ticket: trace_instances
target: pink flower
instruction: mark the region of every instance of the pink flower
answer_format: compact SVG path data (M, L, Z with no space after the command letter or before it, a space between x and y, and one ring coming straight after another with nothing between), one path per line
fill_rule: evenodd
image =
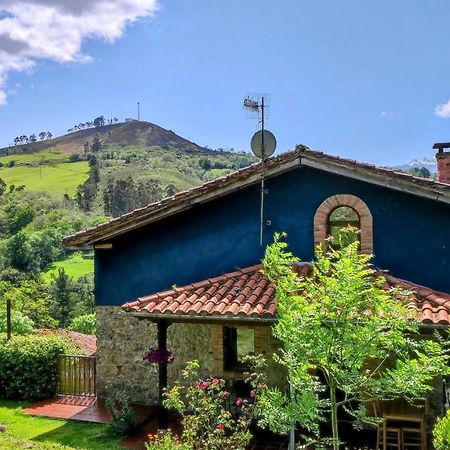
M250 393L250 397L254 398L256 397L256 393L255 390L251 390Z
M237 398L236 403L235 401L236 406L240 406L243 402L241 398Z
M217 430L218 428L221 432L222 431L224 430L224 424L220 423L217 425Z
M230 393L228 391L224 391L223 393L223 397L226 399L230 397Z
M205 381L203 382L202 382L200 386L202 390L203 389L204 390L208 388L209 384L209 383Z
M215 378L212 380L212 384L217 385L218 383L219 385L221 380L217 378Z

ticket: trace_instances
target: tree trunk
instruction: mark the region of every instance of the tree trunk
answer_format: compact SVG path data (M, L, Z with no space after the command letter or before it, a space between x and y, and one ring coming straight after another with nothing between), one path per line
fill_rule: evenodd
M335 383L331 383L330 386L331 413L332 428L333 450L339 450L339 434L338 429L337 408L336 391L336 387Z

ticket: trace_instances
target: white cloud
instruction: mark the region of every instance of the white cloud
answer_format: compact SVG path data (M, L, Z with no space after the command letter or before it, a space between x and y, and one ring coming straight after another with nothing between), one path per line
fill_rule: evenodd
M380 113L380 117L384 119L387 118L393 117L394 113L393 112L389 112L383 111Z
M8 74L13 71L20 72L32 69L39 60L52 60L60 63L77 62L89 62L92 58L82 52L82 44L88 38L99 38L111 42L122 36L127 25L147 16L151 16L158 10L158 0L0 0L0 105L6 104L5 90Z
M440 104L438 104L435 108L435 115L441 118L449 118L450 116L450 98L446 103Z

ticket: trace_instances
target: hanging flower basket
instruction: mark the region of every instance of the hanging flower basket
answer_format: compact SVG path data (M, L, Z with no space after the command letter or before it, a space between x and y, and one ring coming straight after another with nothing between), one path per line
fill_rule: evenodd
M171 363L174 361L174 357L170 351L166 349L155 348L151 348L143 357L143 361L151 364L166 365Z

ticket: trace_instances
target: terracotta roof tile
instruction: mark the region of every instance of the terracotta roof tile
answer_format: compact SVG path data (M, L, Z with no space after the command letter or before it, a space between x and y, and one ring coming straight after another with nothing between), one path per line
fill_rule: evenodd
M273 295L267 295L270 285L267 279L260 273L261 265L255 265L244 269L189 285L170 291L140 298L135 301L126 304L122 307L125 311L171 315L208 315L230 317L261 317L274 318L272 313L268 310L275 311L274 288L270 289Z
M254 318L276 320L276 307L275 288L261 272L261 265L254 265L247 268L167 291L140 298L121 307L125 311L135 313L148 313L154 315L216 316L227 318ZM385 288L395 287L409 293L409 304L416 312L418 321L425 324L431 324L450 325L450 294L440 292L382 273L386 280ZM301 276L307 276L311 270L311 264L303 263L293 266L295 271Z

